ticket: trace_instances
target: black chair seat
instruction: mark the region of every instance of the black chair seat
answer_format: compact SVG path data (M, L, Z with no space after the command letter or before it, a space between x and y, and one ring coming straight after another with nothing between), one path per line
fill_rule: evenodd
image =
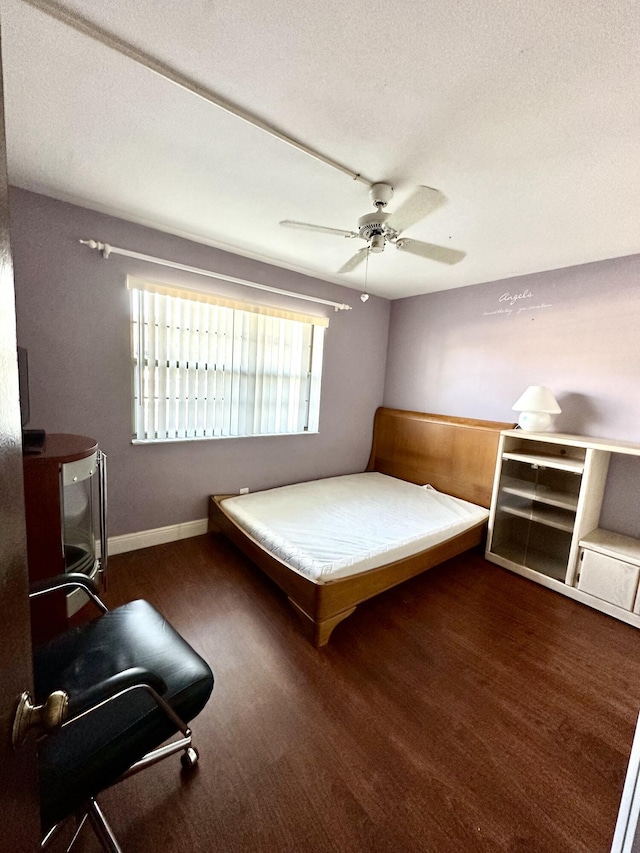
M208 665L147 601L137 600L112 610L89 623L67 631L34 652L35 699L40 703L54 690L66 690L70 700L70 718L94 704L96 685L132 669L151 671L155 677L157 690L184 722L188 723L203 709L213 689L213 675ZM179 730L146 691L135 689L73 722L39 743L42 826L49 827L78 810L87 799L115 782L134 763Z

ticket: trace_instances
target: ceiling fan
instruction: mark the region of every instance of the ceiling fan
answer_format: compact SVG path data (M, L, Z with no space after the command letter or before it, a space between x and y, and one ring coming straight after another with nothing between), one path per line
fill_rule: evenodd
M366 257L368 253L382 253L387 243L391 243L399 250L434 261L451 265L460 262L465 256L465 252L438 245L412 239L401 236L404 231L424 218L446 202L446 197L438 190L420 185L409 198L393 213L383 211L393 195L393 187L384 183L375 183L370 188L370 198L376 210L359 218L357 231L350 231L289 220L280 221L281 226L340 236L348 239L359 238L367 242L367 246L360 249L338 270L339 274L353 271Z

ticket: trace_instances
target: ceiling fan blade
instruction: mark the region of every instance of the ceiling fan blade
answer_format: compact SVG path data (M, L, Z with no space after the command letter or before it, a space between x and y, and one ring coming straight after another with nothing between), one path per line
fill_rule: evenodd
M387 221L387 225L399 234L427 216L445 203L448 199L438 190L424 186L419 186L409 198L393 213Z
M395 244L397 249L425 258L442 263L452 265L461 261L467 256L465 252L450 248L411 239L405 238L397 240Z
M359 235L355 232L327 227L307 223L285 220L278 223L282 226L296 229L305 230L341 236L348 238L358 237Z
M348 273L355 269L366 257L369 250L368 246L357 251L338 271L339 274Z

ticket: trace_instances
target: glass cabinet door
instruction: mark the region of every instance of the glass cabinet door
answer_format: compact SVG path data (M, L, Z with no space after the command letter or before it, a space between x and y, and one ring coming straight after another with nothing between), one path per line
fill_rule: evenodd
M98 498L95 475L97 471L97 452L90 456L73 462L65 463L62 467L62 494L63 542L65 562L65 571L90 574L94 567L97 555L95 546L98 517Z
M559 470L548 465L519 458L517 454L504 454L498 492L491 547L492 552L519 565L527 567L561 581L565 582L581 480L581 470Z

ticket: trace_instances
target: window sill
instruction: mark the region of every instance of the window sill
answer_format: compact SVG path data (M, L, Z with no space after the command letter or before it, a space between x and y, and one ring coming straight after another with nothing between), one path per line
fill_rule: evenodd
M131 439L131 445L148 445L167 444L190 443L206 441L214 441L230 439L251 439L277 437L284 437L314 435L319 434L319 430L310 431L306 430L301 432L279 433L272 433L245 435L230 435L208 436L201 436L185 438L165 438L143 439Z

